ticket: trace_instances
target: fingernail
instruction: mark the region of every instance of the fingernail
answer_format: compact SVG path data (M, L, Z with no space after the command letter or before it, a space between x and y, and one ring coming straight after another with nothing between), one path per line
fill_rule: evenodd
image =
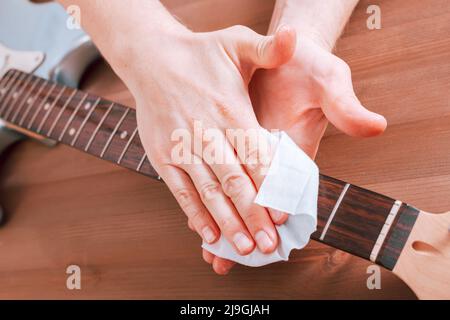
M266 252L272 249L274 244L273 242L266 232L262 230L261 230L256 233L255 238L256 241L259 249L263 252Z
M275 222L279 221L282 218L283 214L282 212L277 210L271 209L270 208L271 215L274 221Z
M244 254L245 253L253 247L253 242L244 234L240 232L239 232L235 234L233 238L233 241L240 252L240 253Z
M214 242L216 237L214 232L213 231L209 226L205 226L202 230L202 234L204 239L207 243L211 243Z

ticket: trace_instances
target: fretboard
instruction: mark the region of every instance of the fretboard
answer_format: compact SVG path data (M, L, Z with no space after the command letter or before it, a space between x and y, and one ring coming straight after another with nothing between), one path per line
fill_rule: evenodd
M15 70L10 70L0 81L0 117L6 122L37 134L44 136L150 177L159 179L158 175L149 162L139 138L135 111L130 108L75 89L56 84L40 78ZM413 207L377 193L322 175L320 179L318 209L318 227L312 238L339 249L372 261L389 269L393 269L420 212Z

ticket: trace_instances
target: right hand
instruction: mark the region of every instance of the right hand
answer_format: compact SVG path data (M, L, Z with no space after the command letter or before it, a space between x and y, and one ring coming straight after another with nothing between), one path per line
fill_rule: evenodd
M250 159L237 159L242 153L237 150L236 141L229 141L224 134L225 129L260 129L248 93L248 83L257 68L275 68L287 62L292 56L295 45L295 33L289 29L282 29L273 36L262 36L241 25L226 29L208 33L194 33L187 30L164 31L156 37L143 34L131 36L142 40L133 43L126 56L121 56L110 64L124 81L136 99L137 118L140 136L150 161L172 192L188 218L190 224L207 243L214 243L222 233L241 255L249 254L257 246L263 253L273 252L278 244L278 236L273 222L282 223L286 218L285 214L268 211L253 202L264 177L261 170L264 164L246 165ZM220 151L235 159L233 163L219 164L206 162L201 153L191 150L191 154L199 163L175 163L170 155L175 144L170 138L175 129L186 129L194 139L194 120L200 121L204 128L217 128L223 134L224 148ZM253 158L261 151L250 146L244 153ZM217 273L223 272L216 268ZM266 154L263 158L271 157Z

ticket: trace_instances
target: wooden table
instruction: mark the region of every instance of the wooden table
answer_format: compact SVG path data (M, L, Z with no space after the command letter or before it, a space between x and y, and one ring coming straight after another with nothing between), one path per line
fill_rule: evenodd
M398 279L387 271L382 271L382 290L368 290L366 286L368 262L312 241L305 249L294 253L288 263L280 263L256 269L238 266L226 277L216 276L201 258L200 239L186 227L187 220L164 185L61 145L51 149L30 140L15 146L1 164L0 201L9 214L7 223L0 231L0 298L178 298L209 299L213 298L290 299L342 298L347 299L411 299L415 295ZM382 29L370 31L366 26L366 9L372 1L362 0L337 47L337 54L346 60L352 68L356 90L361 100L368 108L386 115L390 126L383 136L371 139L348 138L332 127L326 132L317 160L323 173L406 201L432 213L450 209L450 4L448 0L377 0L382 10ZM273 0L166 0L166 4L177 16L195 30L210 30L236 24L247 25L262 33L266 30L273 6ZM132 104L133 100L122 83L112 76L104 64L98 64L86 77L84 88L122 103ZM82 273L82 289L70 291L66 287L66 267L73 264L80 265Z

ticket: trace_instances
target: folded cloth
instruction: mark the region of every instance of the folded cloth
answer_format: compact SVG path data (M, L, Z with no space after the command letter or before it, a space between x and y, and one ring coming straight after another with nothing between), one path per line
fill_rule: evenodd
M255 201L259 205L286 213L290 215L286 223L276 227L279 237L279 245L273 253L264 254L257 247L250 254L243 256L239 255L231 244L222 236L213 245L203 242L202 247L217 256L248 266L261 266L283 260L288 260L291 249L302 249L309 241L311 234L316 230L317 220L317 208L319 177L319 171L317 166L295 143L286 133L272 134L265 130L265 134L275 146L276 150L266 176L257 194Z

